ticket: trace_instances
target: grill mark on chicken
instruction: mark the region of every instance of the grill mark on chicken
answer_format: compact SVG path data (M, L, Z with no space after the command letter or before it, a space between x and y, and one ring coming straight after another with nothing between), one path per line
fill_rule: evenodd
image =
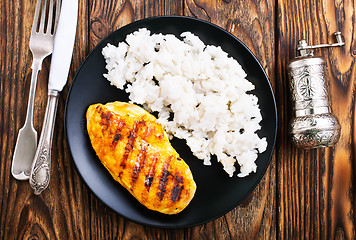
M119 174L119 176L121 176L123 171L126 167L126 162L131 152L133 151L136 138L137 138L138 129L145 126L146 124L147 123L143 120L141 121L135 121L132 129L128 134L128 141L125 147L125 151L121 161L120 163L121 171Z
M171 191L171 194L170 199L173 201L171 202L176 202L180 199L183 188L184 190L183 177L179 175L175 175L177 176L174 179L174 185Z
M145 186L147 190L148 193L149 191L153 181L153 178L155 174L156 164L157 160L157 156L154 156L152 160L151 168L150 169L147 175L146 174L145 182Z
M162 201L164 194L165 196L166 191L167 183L169 175L171 175L171 174L168 170L173 156L169 156L167 160L164 165L161 176L160 176L158 188L159 190L157 193L157 195L161 201Z
M129 130L128 139L128 141L125 147L125 149L124 154L120 163L121 171L121 172L119 173L120 177L123 171L126 167L126 162L130 153L131 153L134 147L134 143L137 136L137 122L135 121L133 128L130 132Z
M165 196L166 190L166 185L168 178L168 177L170 174L169 170L163 169L162 174L160 179L158 189L161 190L157 192L157 196L159 197L160 201L162 201L164 194Z
M124 121L120 119L117 125L113 139L112 143L112 147L115 148L117 144L123 137L121 133L124 126L125 126L125 122Z
M131 178L132 180L132 186L134 186L138 177L140 173L142 168L144 167L146 159L147 153L147 143L143 141L142 142L142 146L141 150L134 167L133 170Z
M115 147L117 143L122 137L120 133L115 133L113 140L112 145L113 146Z
M102 129L103 135L105 131L109 128L113 114L109 111L103 111L103 109L102 108L98 106L97 109L101 116L101 120L100 124L104 127Z

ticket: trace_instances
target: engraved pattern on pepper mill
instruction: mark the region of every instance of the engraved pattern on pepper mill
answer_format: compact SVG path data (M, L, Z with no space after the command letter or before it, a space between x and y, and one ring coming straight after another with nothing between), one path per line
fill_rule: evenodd
M293 142L299 147L309 148L320 147L327 147L337 142L339 138L340 134L340 128L337 127L338 123L337 119L332 116L328 114L319 114L312 117L311 116L307 116L296 118L292 121L291 125L292 137Z
M327 147L332 145L338 141L340 134L340 126L334 115L330 112L329 99L326 83L324 79L324 60L316 57L305 57L307 58L295 59L289 66L289 71L290 83L296 116L291 121L291 128L292 140L296 146L304 148L312 148Z
M324 76L324 66L321 64L316 64L314 65L297 67L290 70L291 86L293 90L292 98L295 103L295 110L306 109L318 107L327 107L329 104L327 90L323 80Z

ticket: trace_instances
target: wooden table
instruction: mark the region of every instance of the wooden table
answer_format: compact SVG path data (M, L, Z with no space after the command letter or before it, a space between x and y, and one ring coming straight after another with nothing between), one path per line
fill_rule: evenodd
M356 201L356 136L355 87L356 26L355 1L299 0L258 1L218 0L177 0L173 1L113 0L95 0L79 1L79 16L76 39L69 79L60 99L56 123L52 161L52 178L49 188L39 196L34 195L28 183L15 180L10 173L11 163L18 130L24 123L31 72L32 57L28 47L29 39L36 0L12 0L0 2L0 62L0 97L0 141L1 145L0 182L0 239L235 239L355 239ZM279 123L277 143L272 161L264 177L258 186L244 202L226 215L204 225L183 229L170 230L145 227L121 217L103 204L91 193L76 172L65 141L63 124L65 100L75 73L86 56L95 45L113 31L135 20L158 15L184 15L206 20L225 28L245 43L257 57L268 75L276 96ZM305 39L312 44L332 42L332 34L336 31L342 31L346 45L340 48L317 50L316 54L325 58L328 69L326 75L329 83L333 111L342 125L340 141L333 148L310 150L299 150L292 145L288 136L288 123L293 114L286 68L289 60L296 56L296 44L299 39ZM37 131L41 130L47 99L47 80L50 62L48 57L44 62L37 86L34 121Z

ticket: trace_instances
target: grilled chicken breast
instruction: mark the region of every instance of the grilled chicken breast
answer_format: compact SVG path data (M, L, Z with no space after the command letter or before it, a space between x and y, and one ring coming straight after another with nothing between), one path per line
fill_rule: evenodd
M156 118L140 107L133 104L118 102L103 104L95 104L90 106L87 111L87 128L91 143L98 157L102 163L107 169L115 180L123 186L142 204L148 208L166 214L175 214L181 212L189 203L195 194L196 186L191 172L187 164L180 158L178 154L171 145L161 125L156 122Z

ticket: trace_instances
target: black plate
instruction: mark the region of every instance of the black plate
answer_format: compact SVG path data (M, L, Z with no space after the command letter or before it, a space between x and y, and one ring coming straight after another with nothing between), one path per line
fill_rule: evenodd
M252 192L263 176L269 164L275 144L277 121L275 99L268 79L260 64L247 47L231 34L219 27L207 22L187 17L166 16L146 19L135 22L121 28L113 33L96 46L83 63L76 75L68 95L65 116L65 128L67 141L77 170L93 193L108 206L121 215L133 221L150 226L166 228L179 228L197 225L207 222L221 216L234 208L246 197ZM247 74L250 81L255 84L256 88L252 93L258 96L263 120L261 124L262 128L257 134L267 138L268 144L268 149L257 158L257 171L244 178L239 178L235 175L231 178L223 170L222 165L212 158L213 166L204 166L202 161L193 156L190 150L183 140L173 139L171 144L190 167L197 185L197 190L193 199L187 208L177 215L166 215L146 209L118 183L114 181L109 173L100 162L91 146L86 130L85 112L88 106L95 103L106 103L112 101L128 101L128 95L110 84L102 75L106 72L104 59L101 53L102 48L108 43L115 44L125 40L126 35L144 27L155 33L172 33L178 36L185 31L189 31L200 37L205 44L220 46L240 63Z

